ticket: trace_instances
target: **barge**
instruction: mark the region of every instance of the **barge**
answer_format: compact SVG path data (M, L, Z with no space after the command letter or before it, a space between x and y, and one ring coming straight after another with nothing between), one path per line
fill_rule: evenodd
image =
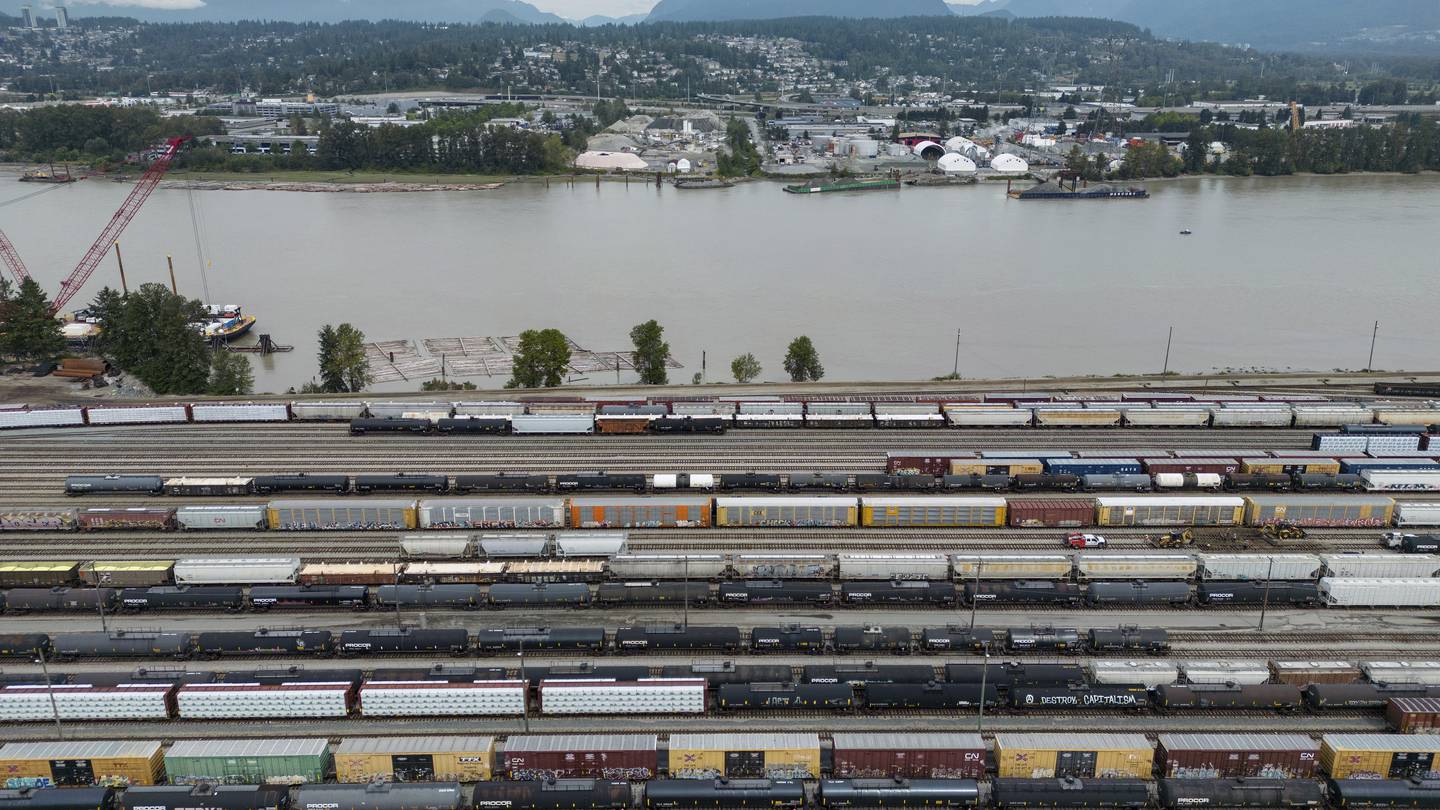
M1145 199L1150 196L1148 190L1142 187L1123 187L1106 184L1077 188L1073 184L1067 188L1063 182L1046 181L1027 189L1009 192L1010 196L1018 200Z
M892 190L901 188L901 183L898 179L888 178L877 178L879 179L858 180L829 183L816 183L785 186L784 191L794 194L807 194L852 191L879 190Z

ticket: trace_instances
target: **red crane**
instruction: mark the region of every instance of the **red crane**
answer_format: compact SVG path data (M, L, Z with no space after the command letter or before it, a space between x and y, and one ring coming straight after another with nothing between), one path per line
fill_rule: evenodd
M94 272L98 265L139 211L173 163L183 145L192 139L189 135L167 139L165 150L150 163L123 203L71 273L63 282L51 306L52 312L59 312L82 288ZM0 230L0 256L18 280L24 281L30 275L9 239Z

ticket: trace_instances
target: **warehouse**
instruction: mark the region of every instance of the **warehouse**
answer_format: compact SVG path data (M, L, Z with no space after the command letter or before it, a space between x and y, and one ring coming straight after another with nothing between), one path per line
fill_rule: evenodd
M213 781L229 783L292 784L323 782L332 762L328 744L325 739L234 739L230 740L181 740L174 743L164 755L165 772L172 784L191 784L202 781Z
M574 528L706 528L710 526L710 499L702 497L680 496L658 496L654 497L579 497L570 499L570 525Z
M833 735L833 775L837 778L876 778L975 779L984 777L986 766L986 745L980 735L971 733L837 733Z
M669 736L668 770L670 777L680 779L748 779L757 778L780 779L814 779L820 776L820 746L818 734L810 733L740 733L736 734L673 734Z
M139 785L154 785L163 781L165 771L160 741L87 741L7 743L0 747L0 774L4 775L6 789L100 785L116 786Z
M1006 511L1006 499L999 497L975 496L940 496L924 497L884 496L861 498L861 525L868 527L996 527L1005 525Z
M1424 734L1325 734L1322 739L1320 755L1321 765L1332 779L1434 779L1440 776L1436 768L1440 763L1440 735Z
M1306 735L1300 734L1159 734L1157 756L1162 776L1170 778L1209 779L1229 778L1306 779L1314 777L1319 757L1319 745Z
M585 778L612 780L646 780L654 778L659 773L658 736L642 734L615 735L540 735L510 736L505 740L502 768L507 778L522 781Z
M475 782L492 778L491 763L494 757L495 741L493 737L465 736L345 738L334 753L336 777L339 782L364 783L380 780L404 782L435 781Z
M1117 778L1152 779L1154 751L1146 736L1135 734L1076 733L995 734L995 751L998 777L1005 778L1046 779L1051 778Z
M1284 495L1246 496L1246 525L1259 526L1281 522L1310 527L1383 527L1391 524L1395 502L1391 498L1380 496L1360 496L1352 495L1341 498L1326 496Z
M1100 526L1237 526L1243 524L1245 515L1245 500L1238 497L1214 496L1179 496L1175 497L1097 497L1096 523Z
M858 523L858 503L854 498L823 497L716 497L715 502L715 525L726 527L853 527Z

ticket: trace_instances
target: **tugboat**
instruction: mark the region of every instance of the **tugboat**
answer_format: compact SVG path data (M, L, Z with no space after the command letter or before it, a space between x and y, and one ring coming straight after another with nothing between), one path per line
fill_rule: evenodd
M195 325L208 340L229 341L247 335L256 323L256 318L243 313L240 305L206 305L208 319Z

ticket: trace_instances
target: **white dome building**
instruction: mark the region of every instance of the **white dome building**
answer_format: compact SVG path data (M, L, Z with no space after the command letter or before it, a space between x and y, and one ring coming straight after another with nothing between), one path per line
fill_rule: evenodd
M945 142L944 147L948 152L964 154L977 148L977 144L969 139L962 136L954 136Z
M688 158L682 158L676 161L676 171L683 174L687 174L693 171L693 164Z
M1029 166L1027 161L1015 155L1006 153L995 156L991 162L991 168L997 172L1007 174L1022 174L1029 171Z
M977 164L969 158L961 154L949 153L940 158L936 167L947 174L974 174L977 170Z
M945 154L945 148L933 141L926 140L916 143L912 149L913 154L925 160L930 161L937 160Z

